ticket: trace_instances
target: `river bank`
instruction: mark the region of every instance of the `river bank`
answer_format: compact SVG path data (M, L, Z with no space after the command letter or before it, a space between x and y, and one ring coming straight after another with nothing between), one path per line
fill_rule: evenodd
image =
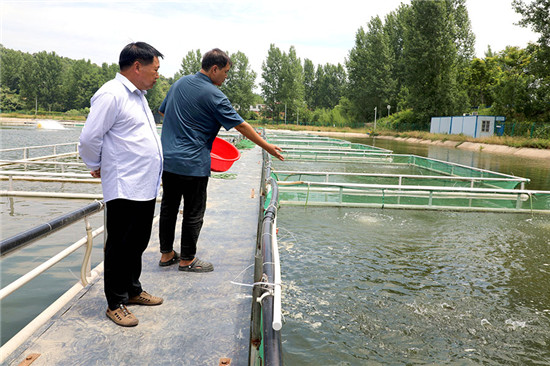
M550 159L550 150L546 149L526 148L518 148L501 145L499 145L469 142L451 141L432 140L413 138L408 138L380 135L382 136L376 136L376 139L385 139L401 141L411 143L425 144L430 145L443 146L465 150L474 151L479 151L509 155L520 157L546 159ZM337 132L332 132L310 131L309 133L326 136L353 137L365 137L366 134L359 133Z

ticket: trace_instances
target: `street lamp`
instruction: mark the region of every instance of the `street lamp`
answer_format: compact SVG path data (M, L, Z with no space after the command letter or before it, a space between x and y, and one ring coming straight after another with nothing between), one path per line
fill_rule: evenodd
M377 129L376 128L376 124L377 112L377 107L375 107L374 110L374 126L373 130Z
M390 106L388 103L387 107L388 111L388 117L390 114L391 104Z

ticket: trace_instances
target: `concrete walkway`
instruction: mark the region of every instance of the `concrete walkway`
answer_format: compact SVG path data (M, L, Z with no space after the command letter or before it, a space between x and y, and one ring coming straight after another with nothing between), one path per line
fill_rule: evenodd
M103 290L103 277L86 287L62 310L7 359L6 365L19 365L29 354L40 354L32 366L52 365L219 365L222 358L231 358L231 365L247 365L250 330L251 288L234 285L230 281L249 283L253 281L253 268L257 229L261 168L261 148L242 151L242 156L227 173L236 174L236 179L210 179L208 190L208 202L204 225L199 239L197 256L214 264L216 270L208 274L179 272L176 265L167 268L158 266L159 259L158 224L154 226L150 244L143 257L142 285L145 290L164 299L163 305L152 307L134 305L129 308L140 320L139 326L132 328L119 327L105 316L106 302ZM178 252L181 214L178 222L175 248Z

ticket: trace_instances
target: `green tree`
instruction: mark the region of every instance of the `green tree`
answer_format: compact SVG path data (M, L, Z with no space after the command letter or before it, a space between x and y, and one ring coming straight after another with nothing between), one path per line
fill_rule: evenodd
M0 111L15 111L23 109L24 105L19 95L7 87L3 86L0 86Z
M239 51L237 53L231 54L232 66L229 71L228 76L224 84L220 88L226 95L236 110L243 118L247 118L250 107L254 102L254 96L253 89L255 84L256 74L251 68L249 61L245 54Z
M349 82L346 97L352 103L351 115L356 120L374 119L374 108L379 112L389 103L395 83L392 77L392 59L387 35L383 30L382 23L379 17L373 17L368 24L368 33L361 27L357 33L354 48L350 51L347 63L348 76Z
M101 86L104 82L101 70L97 65L92 64L90 60L78 60L71 63L68 70L65 87L66 93L65 92L66 109L82 109L90 106L90 99Z
M61 105L60 97L62 96L62 85L61 85L63 66L61 58L54 52L48 53L45 50L34 55L35 67L36 69L34 74L35 78L34 83L31 87L36 90L35 94L37 97L39 107L40 106L46 107L50 111L57 106Z
M409 104L412 108L417 118L417 128L427 129L431 117L457 114L461 112L457 100L457 49L452 15L449 11L445 1L432 1L412 0L404 36L404 57L406 61L406 86L409 91Z
M314 94L315 72L315 68L313 62L309 59L305 58L304 61L304 67L303 65L304 74L303 78L304 82L304 98L308 107L313 108L314 106L314 98L315 98Z
M182 60L180 69L176 73L174 76L174 82L183 76L197 73L201 70L202 58L201 51L198 49L193 51L193 50L189 51L186 55Z
M316 97L317 103L316 107L331 109L335 108L339 103L340 100L343 95L347 80L347 76L344 68L341 64L335 65L327 63L321 68L322 72L317 74L321 77L315 80L316 86Z
M457 53L456 58L456 79L457 87L455 99L455 110L460 111L467 110L471 105L469 100L467 91L468 75L471 60L473 59L475 52L475 36L471 28L471 24L466 5L466 0L447 0L447 12L453 26L453 36Z
M147 91L146 98L148 102L150 108L152 112L155 117L160 118L158 111L170 87L170 83L169 83L168 79L161 75L155 84L151 89Z
M495 98L493 109L496 114L500 114L517 119L522 120L528 117L533 117L537 115L537 95L538 87L536 83L536 77L531 73L525 71L529 70L532 60L532 55L524 49L516 47L507 47L497 54L496 60L499 70L493 90Z
M113 63L111 64L103 63L101 67L101 71L102 81L101 85L110 80L114 78L115 78L116 74L120 69L118 64Z
M546 121L550 120L550 35L550 4L548 0L534 0L528 4L521 0L513 0L514 9L523 16L519 24L525 27L530 26L532 30L540 35L538 41L537 45L530 45L526 48L532 56L532 58L529 70L534 76L534 84L536 87L533 96L533 104L538 106L536 112L537 119Z
M8 49L0 45L0 61L1 65L0 76L0 83L3 88L8 88L11 92L19 93L22 74L21 76L22 67L25 60L25 54L19 51Z
M513 0L513 6L516 12L520 13L524 18L518 23L523 26L531 26L533 31L540 34L539 42L541 46L550 47L550 3L546 0L533 0L531 3L527 4L522 0Z
M407 13L409 9L408 5L401 4L396 11L391 12L386 16L384 24L384 32L387 37L391 61L392 59L391 78L394 83L388 99L388 104L396 107L395 111L402 107L406 109L407 95L405 87L406 83L406 63L403 55L404 43L404 39L403 35L405 31Z
M280 102L286 104L287 120L297 120L299 111L305 109L304 94L303 69L301 63L301 61L297 56L294 46L291 46L288 53L289 54L283 53L282 64L280 78Z
M39 75L37 63L35 57L31 56L26 58L22 66L21 70L20 91L20 95L27 108L33 108L37 111L38 107L39 87L37 87L41 82Z
M279 112L281 111L280 104L282 98L281 93L281 83L282 85L281 75L283 64L283 55L280 49L271 43L266 60L262 62L262 78L263 80L260 84L262 95L265 101L267 107L266 111L272 119L277 120L279 119Z
M493 93L493 86L496 81L497 73L496 63L493 57L488 57L484 59L475 58L471 61L466 80L466 87L471 107L485 106L491 106L494 100Z

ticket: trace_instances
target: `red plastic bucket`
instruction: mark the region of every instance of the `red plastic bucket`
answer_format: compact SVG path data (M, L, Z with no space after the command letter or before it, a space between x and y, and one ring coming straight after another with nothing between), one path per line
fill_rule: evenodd
M217 172L224 172L228 170L232 165L235 161L239 159L241 155L238 149L232 144L228 142L223 139L216 137L213 143L211 154L211 170Z

